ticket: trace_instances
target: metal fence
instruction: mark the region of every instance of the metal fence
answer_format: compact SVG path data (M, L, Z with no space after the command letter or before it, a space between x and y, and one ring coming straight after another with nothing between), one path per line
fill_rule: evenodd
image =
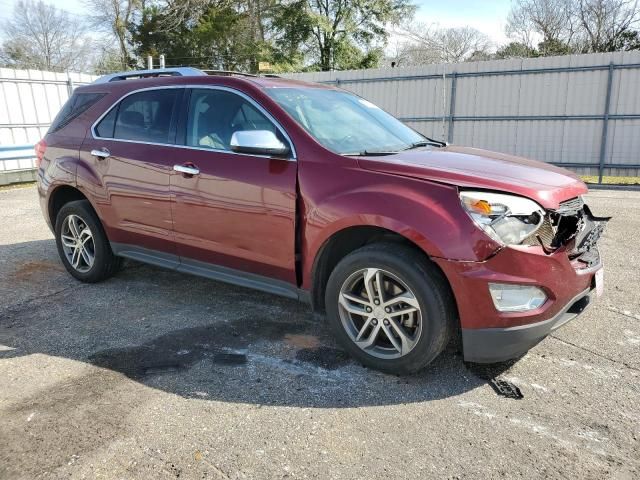
M44 136L52 120L76 86L92 82L96 77L90 75L75 73L60 73L29 70L16 70L0 68L0 184L9 183L18 179L29 179L25 172L34 168L33 145Z
M639 176L640 169L640 52L617 52L613 53L421 66L421 67L293 74L289 77L333 84L352 91L372 101L426 135L455 143L525 156L571 168L584 175ZM0 157L0 184L8 183L7 178L16 178L12 173L33 170L33 156L17 158L5 146L33 145L44 135L50 123L75 86L92 82L96 77L88 75L0 69L0 149L6 151Z
M532 59L516 59L403 68L293 74L292 78L336 85L354 92L377 104L417 130L431 137L443 139L453 143L521 155L571 168L584 175L591 175L638 176L640 167L640 52L616 52L607 54L578 55Z

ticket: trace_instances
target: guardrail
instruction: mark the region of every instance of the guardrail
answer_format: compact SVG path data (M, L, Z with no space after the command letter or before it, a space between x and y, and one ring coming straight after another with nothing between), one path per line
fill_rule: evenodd
M6 161L35 159L34 145L28 144L20 145L0 146L0 165L6 166ZM31 162L31 166L26 168L16 168L0 170L0 185L5 185L24 182L34 181L36 177L36 170Z
M18 145L4 146L0 145L0 161L5 160L17 160L22 159L35 158L34 145L30 144L25 145Z

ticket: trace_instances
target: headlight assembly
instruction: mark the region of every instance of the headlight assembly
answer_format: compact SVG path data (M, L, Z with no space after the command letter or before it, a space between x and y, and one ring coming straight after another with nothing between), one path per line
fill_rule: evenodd
M544 220L545 212L543 208L532 200L514 195L475 191L461 191L460 195L462 206L476 224L488 234L494 240L504 245L518 245L526 238L536 232Z

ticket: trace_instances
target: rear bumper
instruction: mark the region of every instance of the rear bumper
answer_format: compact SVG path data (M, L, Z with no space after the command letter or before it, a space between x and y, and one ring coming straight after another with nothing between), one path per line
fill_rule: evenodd
M550 319L530 324L504 328L462 329L462 336L465 361L479 363L491 363L500 362L519 357L537 344L553 331L559 328L579 315L591 304L592 298L591 290L589 289L577 295L558 313Z

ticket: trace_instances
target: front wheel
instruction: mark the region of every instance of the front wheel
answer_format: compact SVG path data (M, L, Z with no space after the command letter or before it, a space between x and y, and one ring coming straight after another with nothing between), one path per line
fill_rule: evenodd
M341 344L356 358L366 365L385 372L400 374L412 373L423 368L436 358L444 348L454 329L456 308L448 284L442 273L421 254L403 245L385 243L366 246L350 254L340 261L330 276L326 290L325 303L329 322Z

